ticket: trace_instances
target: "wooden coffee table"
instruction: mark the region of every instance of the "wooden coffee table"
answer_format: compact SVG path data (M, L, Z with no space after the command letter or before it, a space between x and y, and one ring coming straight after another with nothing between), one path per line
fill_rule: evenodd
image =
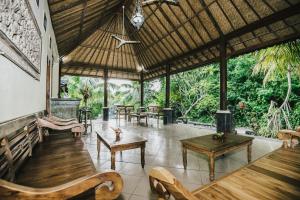
M141 148L141 162L142 168L144 168L145 162L145 148L147 140L144 138L137 136L133 136L125 133L121 133L120 141L116 141L115 134L112 132L107 131L105 132L96 132L97 134L97 143L98 159L100 155L100 150L101 142L110 150L111 154L111 169L115 169L115 153L118 151L123 152L121 151L128 150L137 148Z
M211 135L206 135L204 136L203 136L191 138L180 140L182 145L183 164L185 170L187 167L187 149L200 153L207 155L209 159L209 170L210 180L213 181L215 175L214 171L215 167L215 158L220 156L231 151L247 146L248 163L251 162L251 152L252 140L255 138L245 136L237 135L227 135L225 140L222 142L217 140L213 140Z

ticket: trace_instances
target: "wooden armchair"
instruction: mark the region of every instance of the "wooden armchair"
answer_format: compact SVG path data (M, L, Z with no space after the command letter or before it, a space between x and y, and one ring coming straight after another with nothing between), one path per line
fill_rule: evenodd
M121 118L121 114L122 115L126 116L126 110L125 106L119 106L121 105L117 106L116 111L116 119L120 119Z
M157 124L159 124L160 117L163 117L164 115L162 111L163 111L161 107L154 105L150 106L148 106L148 110L147 114L149 118L156 118L157 120Z
M159 196L159 200L165 199L169 199L170 195L172 194L175 199L182 200L199 200L193 194L193 193L189 191L177 180L175 176L165 169L161 167L155 167L150 171L149 176L150 186L152 191L156 191Z
M120 194L122 190L123 186L123 182L120 175L116 172L112 171L108 171L103 173L97 173L97 174L80 178L73 181L56 187L46 188L35 188L23 186L16 184L0 179L0 199L11 200L19 199L30 200L42 200L53 199L57 200L68 199L89 199L90 195L86 195L89 197L81 197L75 198L81 195L92 190L92 195L92 199L101 200L105 200L116 199Z

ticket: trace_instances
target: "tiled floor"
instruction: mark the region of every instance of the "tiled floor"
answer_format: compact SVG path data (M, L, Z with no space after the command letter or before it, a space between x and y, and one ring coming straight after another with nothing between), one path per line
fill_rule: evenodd
M197 188L202 185L209 183L209 176L207 159L203 156L194 152L188 151L188 164L186 172L183 168L181 152L180 139L198 136L213 133L213 129L202 129L189 125L177 124L165 126L161 124L158 126L154 120L151 124L151 121L149 127L139 126L135 123L125 122L124 118L118 122L114 119L109 122L103 122L99 120L93 122L93 132L84 137L85 142L97 169L101 171L106 169L110 169L110 154L104 145L101 145L100 159L97 159L96 136L95 131L104 131L110 128L108 126L119 127L127 134L135 134L147 138L146 151L145 158L146 164L143 170L140 163L140 149L124 151L122 156L119 154L116 155L116 169L121 175L124 181L124 187L122 195L119 199L134 200L140 200L155 199L155 195L151 193L148 180L148 173L150 169L156 166L163 166L176 176L188 189L192 190ZM216 172L216 178L220 177L247 164L246 148L226 155L217 159L215 168ZM280 147L281 143L275 140L260 138L255 138L252 148L252 156L253 160L258 158L275 149Z

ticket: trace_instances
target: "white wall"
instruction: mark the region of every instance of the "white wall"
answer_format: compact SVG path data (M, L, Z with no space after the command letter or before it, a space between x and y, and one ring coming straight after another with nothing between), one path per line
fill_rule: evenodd
M47 0L40 0L40 4L38 8L35 0L29 0L30 3L40 29L42 38L42 48L41 71L41 76L39 81L31 77L31 76L2 56L0 56L0 123L9 120L44 110L46 109L46 80L47 58L47 54L52 61L52 54L54 59L52 83L53 87L52 96L57 97L58 65L58 54L55 36L54 33L51 22ZM47 31L45 32L43 25L44 13L46 13L47 19ZM49 48L50 35L52 39L52 49Z

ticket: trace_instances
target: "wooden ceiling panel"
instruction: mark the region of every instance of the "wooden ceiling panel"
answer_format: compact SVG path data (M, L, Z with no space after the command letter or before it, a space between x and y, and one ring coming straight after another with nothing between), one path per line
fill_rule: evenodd
M64 73L93 76L103 76L102 70L106 67L110 70L111 77L120 78L139 78L139 66L143 66L149 71L145 73L145 79L150 79L164 75L166 66L171 64L172 74L218 61L220 53L218 46L222 40L227 40L227 56L234 56L253 51L268 46L300 37L300 0L180 0L178 5L163 3L155 3L143 7L145 19L144 25L137 31L129 21L132 15L135 5L135 1L104 0L48 0L51 16L60 54L69 56L70 62L64 64L65 68L70 67L71 71L64 71ZM114 33L120 37L122 33L122 4L126 5L125 40L140 40L140 44L122 46L120 49L115 49L119 42L111 37Z
M246 21L243 19L242 15L239 10L237 10L234 6L233 2L230 0L219 0L219 5L223 12L226 16L231 24L235 30L241 27L246 25Z
M233 29L233 27L231 27L230 23L227 19L226 15L225 14L217 3L214 3L210 5L209 8L208 8L215 20L217 24L220 28L222 33L220 34L226 34L232 31Z
M262 1L252 0L247 0L247 2L249 2L251 9L252 7L254 11L258 14L259 18L263 18L267 16L272 14L274 12L261 0Z

